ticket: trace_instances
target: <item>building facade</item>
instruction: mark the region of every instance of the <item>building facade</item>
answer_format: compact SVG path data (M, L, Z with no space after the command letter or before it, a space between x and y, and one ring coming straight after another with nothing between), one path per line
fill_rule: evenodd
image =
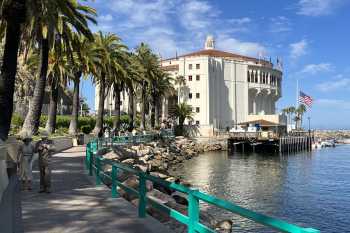
M261 119L267 120L279 124L285 124L284 117L276 114L276 103L282 94L281 90L282 72L274 67L272 63L267 61L216 50L213 38L209 36L206 41L204 49L202 50L162 61L162 68L167 71L175 78L181 76L185 77L186 85L178 87L178 102L185 102L191 105L195 114L193 124L198 124L201 129L222 129L231 128L240 123Z

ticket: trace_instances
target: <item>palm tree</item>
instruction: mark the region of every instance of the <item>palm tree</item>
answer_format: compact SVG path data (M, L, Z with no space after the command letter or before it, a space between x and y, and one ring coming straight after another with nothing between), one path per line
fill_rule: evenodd
M184 88L186 84L186 80L185 76L181 75L178 75L175 79L175 85L178 86L178 96L184 95Z
M140 129L144 129L146 125L145 122L146 117L145 116L147 100L147 88L150 87L151 96L153 97L151 103L152 101L151 118L151 126L154 127L155 119L155 91L154 91L156 76L158 71L159 65L158 57L154 54L152 52L148 45L141 43L136 49L136 54L139 60L145 71L144 74L144 79L141 85L141 124Z
M291 126L292 122L292 114L296 113L295 112L295 107L294 106L290 106L288 109L288 113L289 123Z
M299 122L299 127L297 128L301 129L303 120L303 115L306 111L307 110L305 105L304 104L300 104L296 110L297 118L297 122Z
M40 0L31 2L31 10L30 20L27 27L30 35L32 35L39 44L40 52L39 74L36 83L31 106L26 117L20 134L35 134L38 130L46 83L48 67L48 61L50 48L56 43L69 43L72 28L78 32L83 34L88 37L92 38L92 35L88 27L88 20L93 21L93 17L95 14L95 10L89 7L82 5L75 0L61 0L51 1Z
M50 50L49 57L48 80L50 86L49 105L48 117L45 128L48 133L54 133L56 128L56 117L57 111L58 97L59 89L62 89L67 86L68 77L71 76L69 66L63 44L56 43L54 48Z
M0 3L0 22L1 40L3 35L5 35L5 41L4 50L0 75L0 109L2 109L2 113L0 115L0 139L6 140L10 129L11 120L13 108L13 100L16 74L17 70L17 58L22 32L22 25L25 21L26 15L26 0L2 0Z
M129 54L128 59L128 63L126 67L126 78L125 78L123 83L125 84L126 88L129 93L129 100L128 113L130 118L128 130L132 131L134 127L134 122L135 104L137 87L141 84L144 79L144 71L143 67L138 59L135 55L136 54ZM118 109L119 115L120 113L120 105L119 103ZM116 94L119 95L119 101L120 99L120 92ZM119 122L119 116L115 117L117 118Z
M79 103L79 90L80 80L81 76L87 77L91 74L96 74L96 64L99 60L99 56L98 51L99 51L96 47L92 46L92 42L84 36L74 33L73 38L71 45L73 53L73 56L70 57L71 65L72 65L71 69L73 74L72 78L74 87L73 88L73 102L71 119L69 127L69 134L75 136L78 132L78 125Z
M119 62L120 56L120 52L122 49L126 49L126 45L121 44L120 38L115 35L111 33L105 34L100 32L95 35L95 46L98 48L100 57L99 65L97 69L97 73L98 75L94 77L99 86L99 95L98 110L96 118L96 124L93 133L97 136L102 130L103 124L104 102L107 94L105 90L110 87L113 82L115 78L116 74L125 72L122 66Z
M194 114L192 110L192 106L189 105L185 103L181 103L177 105L176 105L174 114L173 118L178 119L179 126L179 130L182 135L184 132L184 122L187 118L189 121L193 120L193 116Z
M173 95L175 93L175 89L173 85L173 78L167 73L161 70L159 70L159 72L157 80L156 96L155 98L156 102L155 109L155 125L158 126L160 125L159 119L160 119L161 100L168 97L169 96Z

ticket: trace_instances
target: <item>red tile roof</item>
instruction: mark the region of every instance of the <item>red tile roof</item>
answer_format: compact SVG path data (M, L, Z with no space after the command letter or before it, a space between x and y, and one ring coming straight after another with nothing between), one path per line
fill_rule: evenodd
M201 56L218 57L229 58L237 60L248 61L259 63L259 62L265 64L263 65L268 65L272 66L272 63L269 62L264 60L260 60L256 58L240 55L228 52L226 52L214 49L206 49L202 50L186 54L179 56L180 57L184 57ZM168 58L170 59L165 59L167 60L171 60L176 58Z

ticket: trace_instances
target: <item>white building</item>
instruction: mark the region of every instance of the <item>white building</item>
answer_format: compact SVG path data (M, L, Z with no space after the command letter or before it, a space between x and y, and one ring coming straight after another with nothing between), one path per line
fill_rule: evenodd
M178 86L178 96L168 98L163 100L162 118L167 119L169 111L176 102L185 102L192 106L194 113L194 121L189 123L198 125L202 134L210 134L215 129L222 129L231 128L240 123L257 120L265 120L279 124L285 124L285 117L276 114L276 102L281 96L281 91L282 73L279 69L275 69L272 63L267 61L217 50L215 48L215 42L212 36L208 36L204 49L199 51L164 60L162 60L162 67L174 77L183 76L186 80L185 86ZM123 109L128 108L125 105L128 101L123 101ZM109 97L105 102L109 102Z
M257 120L265 120L279 124L285 124L285 117L276 114L276 102L281 96L281 89L282 73L279 69L275 69L272 63L267 61L216 50L213 37L208 36L203 50L168 59L162 61L163 68L168 71L175 77L180 76L184 76L186 80L186 85L180 88L179 92L178 101L187 103L192 106L195 113L193 123L198 124L202 130L215 128L220 129L231 128L239 123Z

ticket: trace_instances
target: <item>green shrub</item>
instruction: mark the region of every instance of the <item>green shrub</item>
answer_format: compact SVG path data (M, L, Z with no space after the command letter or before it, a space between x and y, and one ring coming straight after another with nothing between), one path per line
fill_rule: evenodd
M64 128L60 127L62 128L58 128L55 130L55 134L58 135L64 135L68 134L68 128Z
M56 127L59 128L66 128L68 129L70 124L71 116L57 116L56 121Z
M41 115L40 120L40 127L45 128L46 123L48 118L47 115Z
M78 120L78 127L81 131L82 126L87 125L88 125L92 128L94 127L96 122L95 118L91 117L79 117Z
M114 117L105 117L104 120L104 125L105 123L108 127L112 128L113 126Z
M92 130L92 127L89 125L84 125L81 127L81 131L85 134L90 134Z
M24 118L23 120L21 116L17 114L13 114L12 117L11 121L11 125L12 125L17 128L22 127L22 126L24 122Z

